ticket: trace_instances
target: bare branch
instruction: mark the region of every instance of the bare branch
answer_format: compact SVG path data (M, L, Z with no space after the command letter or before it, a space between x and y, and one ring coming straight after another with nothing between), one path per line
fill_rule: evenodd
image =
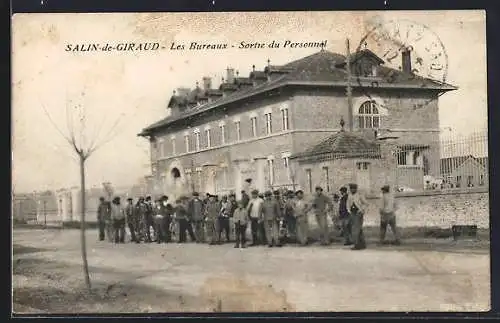
M74 136L70 135L71 136L68 136L65 134L63 132L57 125L53 120L52 118L45 107L46 106L42 103L41 103L43 111L53 126L59 133L71 146L75 146L74 143Z
M117 128L121 120L120 116L111 127L107 134L100 143L94 145L89 147L86 153L87 157L89 156L97 150L99 149L113 139L117 134L112 132Z

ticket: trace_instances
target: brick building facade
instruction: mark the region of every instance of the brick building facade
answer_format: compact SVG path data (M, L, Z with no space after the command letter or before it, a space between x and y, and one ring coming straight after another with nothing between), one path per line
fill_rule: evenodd
M346 97L347 76L345 56L324 50L282 66L267 65L262 72L253 70L248 77L240 77L232 69L228 69L226 78L218 89L213 89L209 78L203 78L203 85L192 90L181 88L175 91L168 105L170 116L144 129L139 135L148 138L151 144L152 176L166 194L178 196L193 191L215 193L239 192L254 187L261 190L280 187L309 189L304 183L308 174L289 157L308 150L312 146L339 132L341 119L346 119L349 127L345 130L372 141L377 134L390 132L403 155L399 166L404 168L407 158L412 167L423 172L439 174L439 169L424 169L424 160L439 160L440 156L438 143L439 131L438 96L454 87L414 75L408 71L395 70L383 65L383 61L366 48L350 57L352 76L352 110ZM321 185L333 187L339 183L330 182ZM312 169L322 169L321 165L313 165Z

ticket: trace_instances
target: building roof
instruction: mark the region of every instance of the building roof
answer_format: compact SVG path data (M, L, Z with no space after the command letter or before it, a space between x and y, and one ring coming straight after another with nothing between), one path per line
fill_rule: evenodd
M343 66L346 60L346 56L323 50L281 66L269 65L267 69L268 73L278 72L276 77L268 78L266 71L251 71L249 79L262 80L251 87L244 87L225 96L207 103L187 109L184 113L169 116L145 128L139 135L146 136L158 129L173 124L177 121L232 103L263 93L279 88L292 85L313 86L343 87L347 86L347 74ZM382 65L377 65L377 77L363 78L354 77L351 81L352 87L372 87L375 80L380 88L397 88L424 89L441 92L456 90L454 86L387 67ZM371 57L376 56L380 63L384 61L367 49L365 49L353 55L353 60L357 60L364 55Z
M488 169L488 157L475 157L472 155L466 155L464 156L459 156L444 158L440 158L440 174L445 175L451 173L457 168L464 164L466 161L471 160L479 164L479 165Z
M380 158L381 154L380 149L380 145L374 141L369 140L355 133L344 131L343 130L323 140L319 143L301 152L291 156L292 159L296 159L299 161L308 161L320 159L332 159L355 158Z

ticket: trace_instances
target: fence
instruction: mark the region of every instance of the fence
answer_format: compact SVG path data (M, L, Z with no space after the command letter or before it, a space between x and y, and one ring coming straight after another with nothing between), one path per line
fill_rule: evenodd
M396 162L396 182L399 191L443 190L469 188L488 187L489 179L488 166L488 140L486 130L465 135L448 134L437 141L419 145L398 146L394 151Z

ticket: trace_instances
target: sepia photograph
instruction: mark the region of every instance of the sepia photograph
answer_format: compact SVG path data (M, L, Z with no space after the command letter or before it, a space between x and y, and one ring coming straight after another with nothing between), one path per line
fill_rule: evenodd
M12 16L12 313L38 315L65 314L223 313L292 312L478 312L490 311L490 228L486 31L486 12L481 10L420 11L324 11L160 13L19 13Z

